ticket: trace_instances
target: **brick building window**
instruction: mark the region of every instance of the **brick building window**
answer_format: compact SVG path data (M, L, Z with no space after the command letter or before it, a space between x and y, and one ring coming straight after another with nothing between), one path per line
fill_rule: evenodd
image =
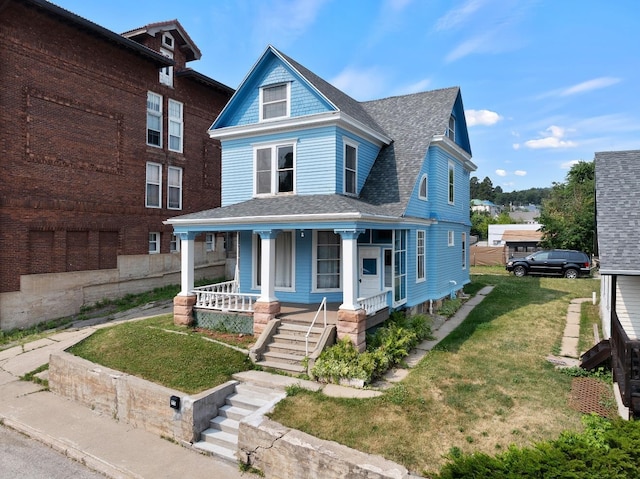
M146 166L146 207L151 208L160 208L162 200L161 195L162 187L162 165L148 162Z
M168 167L168 192L167 209L182 209L182 168L174 167Z
M150 232L149 235L149 254L155 254L160 253L160 233L158 232Z
M162 96L152 92L148 92L147 97L147 144L153 146L162 147Z
M170 151L183 152L183 103L169 99L168 102L168 109L169 117L168 119L169 143L168 147Z

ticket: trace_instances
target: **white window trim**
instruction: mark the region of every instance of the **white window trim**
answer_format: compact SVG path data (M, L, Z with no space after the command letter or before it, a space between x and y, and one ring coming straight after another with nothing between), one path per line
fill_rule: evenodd
M181 239L178 235L172 234L170 245L170 252L173 253L179 253L180 251Z
M214 251L215 251L215 247L216 237L215 233L206 233L205 236L205 251L209 252ZM211 238L211 240L208 239Z
M171 87L173 87L173 66L165 66L159 69L159 82L164 85ZM164 56L170 59L174 58L173 52L168 50L164 48L160 48L160 53Z
M291 287L274 286L275 291L288 292L295 292L296 278L296 239L295 230L282 230L282 232L291 234L291 281ZM261 240L260 234L252 234L252 289L256 290L260 290L261 288L257 281L257 273L258 269L257 261L258 253L257 255L258 245Z
M271 143L257 144L253 144L253 195L256 197L262 197L284 195L291 195L296 194L297 188L297 139L292 140L285 140ZM292 146L293 150L293 187L291 192L277 192L278 185L277 152L278 148ZM256 175L257 171L258 151L264 149L271 149L271 185L269 193L258 193L258 183Z
M447 127L446 136L453 142L455 142L455 137L456 119L454 115L450 115Z
M146 111L147 115L151 115L159 118L159 145L149 143L148 132L150 130L149 126L148 117L146 123L146 128L145 132L146 136L146 144L153 147L158 148L162 148L163 142L162 128L163 124L163 118L162 120L163 112L163 99L162 95L149 91L147 93L147 107ZM159 111L149 109L148 105L150 96L158 98L159 107Z
M451 247L455 245L454 235L454 231L450 230L448 232L448 246Z
M155 208L157 209L162 208L162 165L157 163L147 162L146 164L145 173L146 177L145 184L145 208ZM150 165L158 168L159 174L159 182L157 183L158 189L158 205L149 205L148 189L148 185L152 184L156 185L156 183L150 183L148 173Z
M342 249L342 238L338 234L340 246L340 284L338 288L318 288L317 283L317 273L318 275L317 266L317 251L318 241L317 236L318 230L314 230L312 238L312 293L323 292L339 292L343 290L344 265L344 261Z
M428 176L427 174L423 174L418 185L418 198L421 200L427 201L428 199ZM421 193L421 189L423 182L425 186L425 193L423 196Z
M343 138L343 192L345 195L356 196L358 195L358 172L359 144L352 140L347 138ZM347 147L355 148L355 168L354 172L355 178L355 191L351 192L347 192L347 184L346 180L347 176L347 166L346 162L347 156Z
M426 230L416 230L416 283L426 282ZM421 235L422 237L422 254L419 253L419 241ZM422 261L422 271L423 275L421 278L419 275L420 267L419 269L420 261Z
M159 232L149 232L149 254L159 254L160 250L161 236ZM152 248L152 240L151 236L154 235L155 239L153 243L155 243L155 247L152 251L151 246Z
M173 36L168 32L163 32L162 37L162 48L165 48L170 50L174 50L175 42L175 40ZM171 40L171 44L166 43L166 39L170 39Z
M461 241L462 263L462 268L463 270L467 269L467 245L466 236L467 236L465 232L464 232L462 233L461 234Z
M168 166L167 183L167 209L176 210L181 210L183 201L183 169L179 167ZM170 192L171 188L175 188L179 189L179 204L177 207L169 205ZM173 170L179 172L179 185L172 185L170 182L170 177L169 172Z
M447 194L448 204L453 205L455 204L455 166L452 161L448 163L447 182Z
M168 99L168 106L168 149L179 153L183 153L184 133L184 107L183 103L172 99ZM171 127L172 123L178 124L179 130L179 145L177 149L171 147L171 140L172 136L177 136L171 134ZM172 109L172 105L176 105L179 107L180 117L171 116Z
M261 86L259 90L259 121L262 122L276 121L285 118L289 118L291 115L291 86L290 82L279 83L266 85ZM263 108L264 104L263 97L263 91L270 88L277 87L282 85L286 86L286 97L284 101L286 101L286 111L285 115L271 118L264 118L264 113Z

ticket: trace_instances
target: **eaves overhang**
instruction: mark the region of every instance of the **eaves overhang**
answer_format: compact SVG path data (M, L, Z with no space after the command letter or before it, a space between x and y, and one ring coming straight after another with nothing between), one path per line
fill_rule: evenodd
M391 138L361 123L343 112L334 111L311 115L290 118L274 121L266 121L258 123L213 129L207 130L210 137L221 141L226 140L247 138L259 135L298 130L311 127L318 127L335 125L342 127L379 145L387 145L393 142Z
M610 269L605 269L599 268L599 275L618 276L640 276L640 270L632 270Z
M454 142L449 139L446 135L435 135L432 139L431 144L437 145L439 146L452 155L456 157L461 159L465 167L470 171L476 171L477 167L471 160L471 155L466 151L459 146Z

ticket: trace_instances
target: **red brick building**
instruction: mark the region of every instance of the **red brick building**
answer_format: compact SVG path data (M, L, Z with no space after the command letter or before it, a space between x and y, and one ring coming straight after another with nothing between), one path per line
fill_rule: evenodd
M162 223L170 217L220 206L220 145L208 137L207 130L234 90L187 67L202 54L177 20L153 24L120 35L43 0L0 0L0 160L3 166L0 187L0 330L14 329L77 312L82 305L170 283L179 284L180 255L170 227ZM202 235L196 257L200 277L224 276L226 258L221 237Z

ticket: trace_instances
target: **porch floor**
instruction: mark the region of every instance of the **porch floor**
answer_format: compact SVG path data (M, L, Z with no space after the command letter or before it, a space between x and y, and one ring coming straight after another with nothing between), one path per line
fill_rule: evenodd
M280 318L290 318L298 321L311 323L318 310L320 304L281 303L281 310L278 316ZM326 306L327 320L327 324L337 324L338 310L341 303L327 303ZM321 324L323 320L323 312L321 311L316 320L316 324Z

